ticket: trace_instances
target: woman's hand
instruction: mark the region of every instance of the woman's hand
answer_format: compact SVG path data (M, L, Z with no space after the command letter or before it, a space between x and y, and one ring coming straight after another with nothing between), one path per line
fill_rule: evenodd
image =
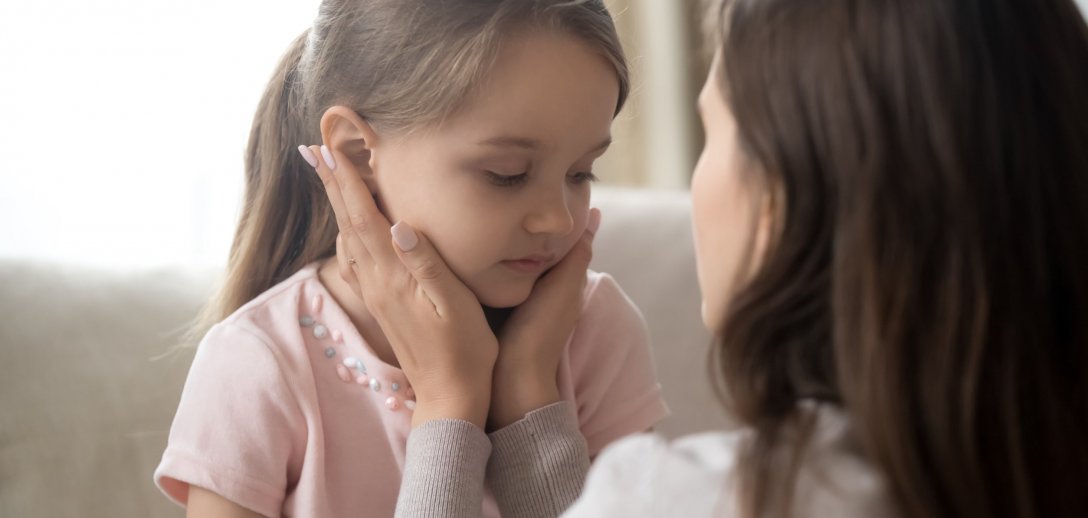
M591 209L587 228L574 246L561 261L537 281L528 300L516 309L501 331L499 354L493 375L491 405L487 423L490 430L497 430L522 418L526 413L559 401L560 397L556 379L561 356L571 334L583 310L587 268L592 258L592 241L600 223L599 209Z
M497 339L489 329L480 304L473 293L453 274L426 237L402 223L392 227L378 209L368 188L346 159L336 156L325 146L299 149L308 162L314 163L335 213L340 233L337 242L337 259L341 275L361 297L388 339L416 395L413 426L435 419L450 418L463 419L484 428L489 408L492 374L498 352Z

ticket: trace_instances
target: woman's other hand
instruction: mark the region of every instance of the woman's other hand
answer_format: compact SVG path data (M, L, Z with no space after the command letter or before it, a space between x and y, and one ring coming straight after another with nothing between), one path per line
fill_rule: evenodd
M341 275L363 300L380 325L416 395L413 426L435 419L453 418L466 420L484 428L489 410L492 374L498 352L498 341L488 326L481 306L473 293L457 278L425 236L403 223L392 226L377 207L369 190L359 175L350 169L350 161L333 155L333 151L324 146L299 147L306 160L315 164L335 213L340 234L337 240L337 260Z
M592 242L600 223L601 215L599 209L591 209L588 225L580 239L561 261L537 281L528 300L516 309L501 331L499 354L493 376L491 406L487 421L488 429L497 430L522 418L526 413L559 401L560 397L556 379L560 360L566 345L583 310L587 268L592 258Z

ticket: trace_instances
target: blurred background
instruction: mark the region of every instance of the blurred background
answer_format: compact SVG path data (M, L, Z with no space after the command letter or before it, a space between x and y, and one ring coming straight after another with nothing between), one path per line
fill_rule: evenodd
M243 152L253 111L278 58L292 38L309 26L319 0L154 1L126 0L96 1L59 0L48 2L7 1L0 4L0 66L6 80L0 82L0 139L7 151L0 166L0 259L28 259L122 269L175 265L224 266L241 200ZM701 138L693 104L706 70L702 54L688 51L700 45L698 0L610 0L633 68L634 93L614 129L615 144L596 170L606 184L685 189Z
M0 258L38 259L115 268L180 264L214 267L225 263L242 191L242 155L253 110L277 59L292 38L307 27L318 6L318 0L153 1L125 0L94 1L57 0L48 2L6 1L0 4L0 140L6 149L0 172ZM700 48L701 0L610 0L633 69L634 95L614 127L615 144L597 169L606 184L684 189L702 141L693 103L705 75L706 59ZM1088 0L1077 0L1083 10Z

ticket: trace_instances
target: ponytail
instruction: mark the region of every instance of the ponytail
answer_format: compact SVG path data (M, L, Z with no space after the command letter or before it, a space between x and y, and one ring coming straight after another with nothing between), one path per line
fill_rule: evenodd
M294 40L280 61L263 94L254 118L245 155L245 191L243 207L231 250L225 280L216 297L211 301L193 334L198 337L213 324L229 315L249 301L311 262L334 253L336 232L335 221L317 176L295 150L298 145L317 141L306 130L306 103L300 66L307 44L309 31L305 31Z

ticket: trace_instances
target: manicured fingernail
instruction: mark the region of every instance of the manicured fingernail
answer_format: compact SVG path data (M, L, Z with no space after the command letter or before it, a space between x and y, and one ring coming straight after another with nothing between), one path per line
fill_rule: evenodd
M391 233L394 240L398 247L403 251L407 252L413 250L419 242L418 237L412 228L403 222L399 222L391 228Z
M589 218L587 223L587 227L592 234L596 234L599 228L601 221L601 213L599 209L594 208L590 210Z
M320 149L322 155L324 159L330 170L336 170L336 165L335 160L330 150L323 144Z
M304 145L300 145L298 148L299 152L306 162L316 169L318 165L318 162L316 157L313 153L308 147Z

